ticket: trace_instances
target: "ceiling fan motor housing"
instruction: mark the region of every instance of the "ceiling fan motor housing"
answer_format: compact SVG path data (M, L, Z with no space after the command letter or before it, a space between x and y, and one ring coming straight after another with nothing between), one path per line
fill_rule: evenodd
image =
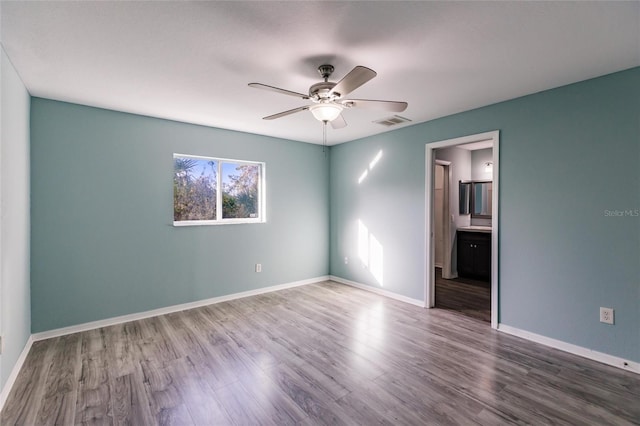
M309 96L314 102L328 101L326 102L333 101L341 96L339 93L330 93L331 90L337 83L325 81L312 85L309 90Z

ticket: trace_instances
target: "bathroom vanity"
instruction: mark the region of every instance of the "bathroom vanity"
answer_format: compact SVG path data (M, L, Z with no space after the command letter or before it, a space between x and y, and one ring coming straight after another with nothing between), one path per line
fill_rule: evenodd
M469 226L457 228L457 268L459 276L473 278L481 280L490 281L491 277L491 227L479 226Z

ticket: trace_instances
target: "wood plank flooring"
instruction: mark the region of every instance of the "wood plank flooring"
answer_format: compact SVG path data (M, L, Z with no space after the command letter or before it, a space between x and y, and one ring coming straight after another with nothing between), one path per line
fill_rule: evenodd
M436 283L435 294L435 304L436 308L451 310L467 316L491 323L491 283L468 278L464 278L446 279L442 278L442 268L435 268L435 275Z
M0 416L1 425L91 424L96 425L267 425L358 424L362 425L475 424L582 424L615 425L640 424L640 379L637 375L496 332L482 322L439 309L427 310L340 284L325 282L98 329L34 343Z

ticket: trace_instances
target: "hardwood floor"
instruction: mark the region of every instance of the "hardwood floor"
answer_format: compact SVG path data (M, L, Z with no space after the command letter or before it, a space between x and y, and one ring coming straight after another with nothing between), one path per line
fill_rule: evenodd
M472 318L475 318L490 323L491 321L491 283L468 278L442 279L442 268L435 268L436 288L435 304L436 308L451 310Z
M427 310L333 282L325 282L98 329L34 343L1 414L1 425L90 424L172 425L337 424L404 424L574 424L623 425L640 423L640 376L494 331L481 322L440 309Z

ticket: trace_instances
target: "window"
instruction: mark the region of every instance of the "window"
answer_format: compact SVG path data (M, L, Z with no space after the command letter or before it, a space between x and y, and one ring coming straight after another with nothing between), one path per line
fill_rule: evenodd
M174 164L174 226L237 223L254 223L265 222L264 195L264 175L265 163L234 160L177 154L173 154Z

